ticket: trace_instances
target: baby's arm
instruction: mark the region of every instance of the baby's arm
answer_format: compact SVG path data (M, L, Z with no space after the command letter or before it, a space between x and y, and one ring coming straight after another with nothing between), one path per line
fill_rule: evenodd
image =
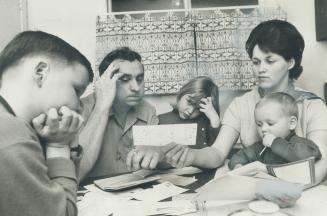
M246 164L253 162L257 160L256 153L256 148L257 144L254 144L250 146L242 149L233 155L228 164L228 165L230 169L234 169Z
M272 152L278 155L283 158L289 162L291 162L301 160L310 157L314 156L317 161L321 158L321 154L319 148L315 143L310 140L303 138L295 136L288 141L284 139L280 138L275 138L271 146Z

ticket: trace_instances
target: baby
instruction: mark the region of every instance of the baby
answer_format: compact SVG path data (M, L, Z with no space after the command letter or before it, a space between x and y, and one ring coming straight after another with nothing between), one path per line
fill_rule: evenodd
M281 164L301 160L313 156L318 160L321 158L321 154L317 145L310 140L300 137L295 134L295 129L297 125L298 117L298 108L294 99L286 93L278 92L279 93L274 93L264 96L256 105L254 113L258 132L262 140L242 149L233 155L228 165L231 170L238 167L255 161L259 161L268 164Z

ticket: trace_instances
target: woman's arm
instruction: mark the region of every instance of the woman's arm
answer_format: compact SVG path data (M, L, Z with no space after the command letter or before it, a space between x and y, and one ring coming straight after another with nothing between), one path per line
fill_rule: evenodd
M321 153L321 159L315 163L315 169L316 181L319 182L323 181L327 173L327 130L319 130L311 132L307 136L307 138L311 140L318 146Z
M204 168L216 168L223 164L231 149L236 142L239 136L239 132L232 128L228 126L224 125L222 125L221 129L213 145L210 147L205 148L201 149L191 149L188 157L193 157L193 159L189 165L192 165Z

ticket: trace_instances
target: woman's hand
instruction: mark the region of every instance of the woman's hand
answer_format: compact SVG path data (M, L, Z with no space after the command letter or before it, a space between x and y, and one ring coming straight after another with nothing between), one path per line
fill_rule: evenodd
M210 121L211 127L214 128L218 128L220 124L220 118L214 107L212 103L212 98L210 97L206 97L208 98L202 98L199 105L200 107L200 112L204 113Z
M70 110L68 107L64 106L58 110L52 107L46 114L42 114L36 117L32 120L32 124L39 136L41 140L45 142L48 145L58 146L58 147L67 145L68 143L70 146L70 142L76 138L79 129L84 121L82 117L74 111Z
M168 163L172 166L178 168L180 168L190 166L192 165L195 158L195 156L192 150L187 146L174 143L170 143L172 144L168 144L169 148L169 152L168 150L165 155L166 161Z

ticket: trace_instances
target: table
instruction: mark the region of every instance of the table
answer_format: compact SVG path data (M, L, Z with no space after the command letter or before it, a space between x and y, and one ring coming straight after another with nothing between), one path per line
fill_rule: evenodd
M313 188L307 190L303 193L301 198L297 202L295 206L291 208L282 209L281 212L283 212L293 216L323 216L327 214L327 186L323 185L320 185ZM238 210L247 208L248 202L244 202L242 203L237 203L226 205L210 207L204 214L200 213L188 214L193 216L198 215L204 215L208 216L213 215L229 215L230 213ZM203 172L193 175L183 175L186 176L195 176L198 181L186 187L192 192L209 181L214 177L216 170L203 170ZM90 178L83 181L82 186L90 183L96 178ZM93 212L94 208L89 211ZM97 214L90 215L98 216ZM171 200L164 200L169 202ZM108 177L107 175L103 177ZM85 214L80 214L83 216ZM102 178L100 177L96 179Z

